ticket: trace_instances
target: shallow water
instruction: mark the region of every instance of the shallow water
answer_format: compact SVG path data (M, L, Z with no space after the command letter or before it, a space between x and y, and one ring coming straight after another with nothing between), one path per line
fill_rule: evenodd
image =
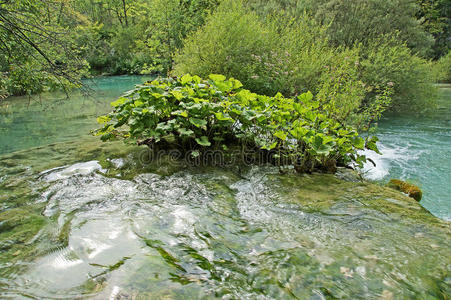
M84 154L84 149L74 149L72 144L65 143L4 156L1 171L22 174L5 178L0 186L9 195L1 200L4 205L0 233L0 298L67 298L90 297L98 299L188 299L211 298L238 299L312 299L337 298L369 299L409 297L427 297L444 298L450 291L451 252L450 225L439 221L420 208L414 201L395 192L365 183L346 182L329 175L279 175L277 168L263 167L240 170L225 170L217 168L199 168L165 169L167 164L147 166L137 164L140 150L134 148L123 158L92 160L40 171L47 166L36 163L41 158L46 159L56 152L64 152L73 157ZM92 140L93 156L109 157L115 150L96 149ZM26 168L28 164L37 165L36 169Z
M142 83L151 78L147 76L116 76L114 77L100 77L86 82L92 90L87 97L78 92L73 92L68 100L64 93L50 93L44 94L40 97L36 96L30 99L26 97L12 97L5 100L0 100L0 154L31 148L56 142L73 140L88 135L92 129L96 129L95 118L109 111L111 107L109 103L126 91L132 89L135 84Z
M421 187L423 194L421 204L435 215L443 219L451 221L451 119L451 86L441 89L441 97L439 101L439 111L425 116L389 116L380 121L378 135L380 139L379 147L383 154L382 156L372 153L367 154L378 164L375 169L369 163L366 168L366 177L370 179L385 182L392 178L398 178L409 181Z
M136 78L122 77L117 80L125 84L121 88L114 78L101 79L104 97L94 108L82 97L39 111L40 103L34 102L26 110L27 98L10 104L1 115L1 122L0 192L0 298L49 299L91 298L96 299L325 299L341 298L360 299L397 299L401 298L444 299L451 293L451 225L433 217L413 200L391 190L359 181L353 176L345 176L356 182L342 180L330 175L279 175L276 168L266 167L245 169L193 168L176 165L167 160L160 163L145 164L141 159L145 150L120 143L100 143L97 138L85 136L95 125L95 117L108 109L106 98L118 96L122 89L132 87ZM30 139L21 139L31 132Z

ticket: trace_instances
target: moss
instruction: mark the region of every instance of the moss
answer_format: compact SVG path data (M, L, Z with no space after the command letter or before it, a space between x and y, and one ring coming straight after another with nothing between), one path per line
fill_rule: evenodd
M36 235L43 227L46 223L46 218L38 214L34 210L30 205L29 207L10 209L0 213L0 261L6 261L10 262L33 257L32 252L36 249L29 244Z
M410 197L418 201L420 201L422 197L422 193L421 189L417 186L401 180L395 179L391 179L388 184L388 186L397 190L401 191L406 194Z

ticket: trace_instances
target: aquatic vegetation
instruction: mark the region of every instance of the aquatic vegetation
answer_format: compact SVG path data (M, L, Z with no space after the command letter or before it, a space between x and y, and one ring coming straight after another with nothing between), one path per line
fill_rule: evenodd
M421 189L417 186L407 182L401 180L395 179L391 179L388 184L389 187L399 190L406 194L418 201L420 201L422 197L422 193Z
M220 151L225 154L236 145L241 150L241 154L251 152L264 153L263 161L272 163L279 166L293 166L300 173L310 172L317 170L334 173L337 166L353 165L362 166L366 159L364 155L359 154L359 150L368 149L378 152L376 144L378 137L368 136L364 139L359 136L356 126L349 124L343 116L343 110L333 97L315 97L310 91L293 98L286 98L279 93L273 97L259 95L243 88L241 82L233 78L211 74L207 80L187 74L179 78L166 78L154 80L138 87L112 103L113 111L106 115L99 117L98 122L104 126L94 132L104 141L122 139L128 142L155 147L180 149L182 154L190 151L192 157L197 157L209 150ZM373 115L367 111L360 113L369 124L380 116L380 110L374 110ZM346 115L353 113L349 110Z

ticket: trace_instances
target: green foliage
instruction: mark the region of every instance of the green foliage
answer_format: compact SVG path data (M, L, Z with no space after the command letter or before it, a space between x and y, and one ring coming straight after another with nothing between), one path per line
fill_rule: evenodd
M173 57L178 50L182 48L184 39L188 34L202 25L206 16L211 10L217 6L220 0L202 0L190 1L168 0L153 0L151 4L150 15L150 23L147 29L146 33L148 37L146 41L148 45L152 48L152 57L158 61L159 71L166 73L172 69L173 65Z
M212 73L224 74L229 77L233 76L242 82L248 88L260 93L269 94L276 90L269 82L269 74L262 74L269 69L271 51L274 47L276 36L261 23L253 13L243 13L244 9L239 1L230 1L226 0L220 6L207 20L205 25L187 39L182 54L176 57L176 64L174 73L179 75L190 72L204 77ZM261 63L255 64L261 58Z
M357 43L362 43L366 45L381 35L399 33L398 38L407 44L410 49L415 53L426 56L433 43L433 37L426 33L415 16L418 8L414 1L410 0L350 0L346 1L340 0L321 0L314 3L313 8L315 12L315 18L319 21L325 24L331 24L328 28L328 34L332 42L336 45L345 45L349 47Z
M278 91L287 97L311 90L317 92L320 87L322 74L328 72L325 67L330 66L329 71L340 67L342 59L347 56L356 57L355 52L329 47L324 33L325 28L317 25L305 15L298 19L291 19L284 15L274 16L265 23L260 20L256 14L244 8L239 1L226 0L221 5L208 19L205 26L187 39L184 49L176 58L176 63L174 74L179 75L190 72L204 76L213 73L219 73L236 78L242 82L246 88L258 93L269 95L275 95Z
M399 43L396 37L384 37L370 42L369 46L362 51L361 56L361 63L359 67L362 81L368 85L369 90L365 104L370 102L374 99L373 94L378 92L380 88L384 88L388 85L393 85L394 91L392 105L392 110L403 112L408 111L416 111L420 112L434 107L437 94L437 89L433 86L434 76L430 64L422 58L412 55L409 49L406 45Z
M390 105L393 110L421 111L434 106L435 91L432 85L433 79L428 62L412 54L408 47L398 40L398 36L366 40L364 44L354 45L354 41L350 43L351 47L335 46L328 41L330 27L320 25L304 12L295 18L291 18L285 14L275 13L261 18L254 12L247 9L237 0L225 0L201 29L189 37L182 52L176 58L175 75L194 73L204 77L211 73L219 73L239 79L246 88L254 92L272 96L279 92L288 98L310 90L320 97L329 97L333 94L337 104L344 111L340 114L348 122L357 116L349 111L355 111L359 106L363 109L377 105L379 97L385 95L390 83L394 85L394 97ZM297 6L291 6L292 10L297 11Z
M16 1L0 1L0 71L3 77L1 89L9 94L28 94L37 93L57 87L67 89L81 84L80 79L86 72L87 67L86 62L79 58L79 53L66 31L67 29L64 25L63 14L67 13L65 9L65 2L44 1L33 1L20 0Z
M416 14L417 18L424 29L427 32L433 36L435 40L430 56L432 59L438 59L443 56L446 55L451 48L451 41L449 38L451 34L451 6L448 0L416 0L417 4L419 8Z
M447 55L444 56L437 61L433 63L432 67L434 71L436 80L440 82L442 82L451 83L451 51L449 51Z
M299 18L306 12L319 23L327 26L327 33L329 40L333 45L351 47L359 43L366 44L381 35L399 33L399 38L404 42L416 53L427 55L433 42L433 37L422 27L422 20L418 20L416 14L420 8L413 0L393 0L389 1L383 0L296 0L292 1L284 0L244 0L245 3L263 17L281 11L286 11L291 17Z
M76 0L76 10L80 11L87 17L82 23L78 25L76 34L78 45L83 49L83 53L92 68L93 73L120 74L136 74L165 73L172 69L173 55L183 46L183 40L188 33L202 25L205 17L217 4L219 0L203 0L183 1L175 0L97 1Z
M365 148L377 151L376 137L369 137L365 140L359 136L356 127L348 125L338 117L342 111L337 107L333 96L326 99L316 98L309 91L294 98L286 98L279 93L272 97L257 94L243 88L241 82L233 78L227 79L222 75L210 75L208 81L188 74L178 79L169 78L155 80L138 87L111 104L114 108L111 113L97 120L104 126L95 132L105 141L118 138L149 145L171 143L186 151L191 150L222 149L235 145L261 151L273 151L273 162L279 165L289 164L294 166L298 172L310 172L316 169L334 171L336 164L346 165L352 162L360 166L365 162L365 157L357 153ZM378 117L374 115L366 115L366 122Z

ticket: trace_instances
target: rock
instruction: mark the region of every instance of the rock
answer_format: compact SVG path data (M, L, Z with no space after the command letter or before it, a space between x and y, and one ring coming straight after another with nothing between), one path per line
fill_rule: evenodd
M422 197L422 193L421 189L417 186L398 179L391 179L388 184L389 187L393 188L402 192L406 194L410 197L418 201L420 201Z

